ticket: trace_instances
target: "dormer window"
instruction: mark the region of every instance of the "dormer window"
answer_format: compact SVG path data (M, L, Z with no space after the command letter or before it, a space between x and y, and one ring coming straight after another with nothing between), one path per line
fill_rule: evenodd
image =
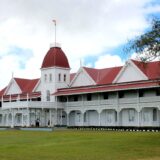
M58 80L60 83L61 79L61 74L59 72L58 76Z

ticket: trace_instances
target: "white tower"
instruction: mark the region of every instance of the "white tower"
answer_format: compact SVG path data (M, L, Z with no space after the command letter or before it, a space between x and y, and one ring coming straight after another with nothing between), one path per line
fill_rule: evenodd
M68 61L68 60L65 54L62 50L60 46L56 44L56 46L54 46L52 45L47 53L44 58L41 68L41 87L42 101L55 101L55 97L53 96L49 96L53 93L59 88L63 88L68 87L68 85L70 81L70 67Z

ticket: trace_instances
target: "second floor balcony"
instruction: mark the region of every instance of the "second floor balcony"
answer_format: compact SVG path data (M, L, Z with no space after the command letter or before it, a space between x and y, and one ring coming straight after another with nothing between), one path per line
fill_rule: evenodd
M2 110L15 108L19 109L17 108L40 108L45 109L56 108L54 109L59 108L64 108L64 104L59 102L50 102L34 101L16 101L14 102L3 102L2 105Z

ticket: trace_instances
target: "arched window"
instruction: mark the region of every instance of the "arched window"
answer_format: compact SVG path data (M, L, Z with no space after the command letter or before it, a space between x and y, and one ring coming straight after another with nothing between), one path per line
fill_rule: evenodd
M64 82L66 82L66 74L64 74Z
M58 80L60 83L61 79L61 74L59 72L58 76Z
M50 91L48 89L46 92L46 100L49 101L50 101Z
M50 74L49 77L49 81L52 82L52 74Z
M45 74L44 77L44 81L47 82L47 74Z

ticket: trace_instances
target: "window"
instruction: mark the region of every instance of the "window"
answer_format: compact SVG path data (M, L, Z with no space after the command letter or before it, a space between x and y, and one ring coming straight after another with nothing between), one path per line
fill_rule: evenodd
M108 99L108 94L109 93L105 92L103 94L103 99Z
M157 121L157 109L155 107L153 110L153 121Z
M128 112L129 116L129 122L133 122L135 118L135 110L131 109L128 111L129 113Z
M76 94L73 98L74 101L78 101L78 96Z
M61 74L59 72L58 76L58 80L60 83L61 79Z
M52 82L52 74L50 74L49 77L49 81Z
M50 101L50 91L48 89L46 92L46 100L49 101Z
M62 102L67 102L67 97L61 96L60 98L59 96L59 101Z
M124 92L122 91L120 92L119 92L118 96L119 94L119 98L124 98Z
M64 82L66 82L66 74L64 74Z
M139 97L143 97L144 96L144 92L141 90L139 90Z
M157 88L156 91L156 96L160 96L160 88Z
M87 101L91 101L92 99L92 98L91 94L87 94Z
M46 83L47 79L47 74L45 74L44 76L44 80Z

